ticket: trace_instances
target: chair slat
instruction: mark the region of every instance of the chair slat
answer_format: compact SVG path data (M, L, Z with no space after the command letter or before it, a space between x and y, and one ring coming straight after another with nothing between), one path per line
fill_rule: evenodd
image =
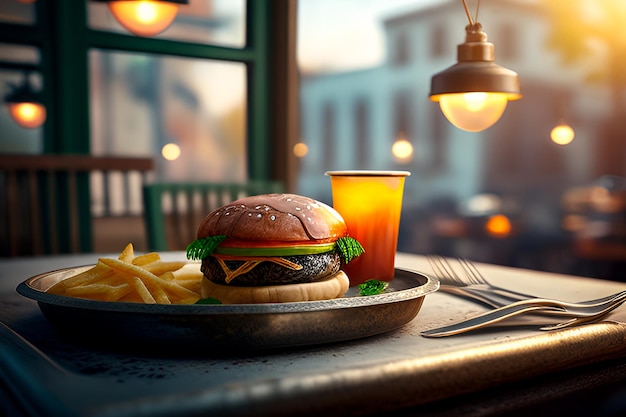
M184 250L190 242L196 238L197 229L202 218L211 211L218 207L225 205L243 196L269 193L284 192L284 186L281 182L273 181L252 181L247 183L236 184L214 183L157 183L144 185L143 192L144 216L147 240L149 250L157 251L172 250ZM167 212L162 203L161 197L170 194L181 194L184 205L177 201L172 203L172 207ZM196 204L198 197L202 202Z
M76 252L90 251L92 244L92 225L93 217L89 191L92 184L88 180L92 173L102 172L104 181L108 181L109 173L121 173L124 183L122 202L122 215L128 215L131 211L130 206L131 196L140 197L141 186L147 182L154 167L153 158L101 157L86 155L22 155L0 154L0 213L2 225L1 232L6 235L5 241L0 247L0 256L38 255L47 253ZM106 200L103 211L106 216L112 215L109 185L105 183L102 196ZM129 179L137 172L141 174L139 184ZM131 186L138 187L138 193L132 194Z

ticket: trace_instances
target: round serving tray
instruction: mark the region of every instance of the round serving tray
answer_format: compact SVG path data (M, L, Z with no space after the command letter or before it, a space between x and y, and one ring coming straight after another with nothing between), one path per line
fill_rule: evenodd
M44 292L58 282L92 267L83 266L39 274L19 284L16 290L22 295L38 302L40 309L50 322L63 333L83 341L129 348L196 350L242 350L310 345L349 340L380 334L397 328L414 319L420 310L425 295L436 291L440 287L437 280L421 273L397 268L394 277L385 293L369 296L360 296L356 287L350 288L344 297L332 300L266 304L202 305L166 305L96 301L50 294Z

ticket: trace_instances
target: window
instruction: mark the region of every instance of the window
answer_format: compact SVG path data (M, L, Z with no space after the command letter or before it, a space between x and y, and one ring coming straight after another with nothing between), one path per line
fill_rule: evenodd
M0 43L0 97L4 97L14 91L27 80L35 91L42 91L43 83L40 70L40 53L38 48L27 46ZM24 128L16 123L9 114L8 108L3 101L0 105L0 152L7 153L41 154L43 147L43 127L33 128Z
M430 119L432 123L431 144L432 154L430 167L435 170L445 170L447 167L447 149L448 143L446 131L448 124L449 124L441 112L438 104L434 103L428 103L431 115Z
M159 128L163 111L176 110L173 104L162 100L171 93L183 100L197 100L198 105L211 107L206 117L211 119L212 126L205 127L207 131L218 127L224 141L244 157L244 176L261 179L275 175L276 170L270 162L271 139L285 140L284 123L274 122L269 116L273 98L281 94L268 94L276 90L287 96L285 71L289 71L288 26L295 0L191 0L188 6L183 7L173 26L155 38L138 37L124 31L111 20L105 5L86 0L57 0L10 6L20 23L1 23L0 42L31 46L41 45L41 75L49 121L42 128L43 143L40 150L45 153L90 153L92 146L98 154L110 151L102 140L113 130L120 130L120 117L127 119L126 123L142 124L143 136L153 135L156 144L149 151L160 159L158 143L167 140L168 133ZM187 78L166 88L153 84L169 77L174 79L181 67ZM131 105L143 104L133 110L134 118L123 112L117 100L131 98ZM123 143L130 153L138 153L137 144L130 140ZM218 81L225 73L233 77L232 86ZM25 26L35 16L45 16L47 21ZM146 97L142 87L149 90L155 86L159 91L150 91L151 97ZM218 90L223 98L216 108ZM202 84L202 91L188 92ZM276 117L285 117L284 113L276 112ZM270 60L270 54L282 57ZM118 120L110 118L116 111ZM245 136L245 144L241 145L241 136ZM2 12L8 6L2 1ZM242 178L240 172L234 180Z
M366 169L369 165L369 152L371 147L370 130L370 125L369 108L367 100L363 98L357 100L354 110L354 125L355 127L354 132L355 136L354 141L354 147L356 155L356 164L359 169Z
M446 56L447 53L450 47L450 42L447 36L448 32L447 27L442 24L437 24L432 27L431 38L429 44L429 54L430 58L438 58Z
M403 30L396 35L395 42L395 48L393 52L393 65L397 67L407 65L410 61L410 41L407 35Z
M334 104L329 102L324 104L322 112L322 121L321 119L323 135L322 139L323 147L322 151L323 159L323 163L326 170L331 170L337 168L333 165L335 164L336 142L336 116Z
M147 54L134 54L94 50L90 52L91 83L90 95L92 128L91 153L101 155L161 155L165 145L176 146L181 155L175 159L164 159L157 167L157 179L163 181L243 182L247 179L246 164L246 69L244 64L235 62L169 57Z
M286 149L292 136L287 133L296 128L297 106L294 42L296 0L190 0L169 29L154 37L139 37L126 32L112 19L105 5L88 0L40 1L26 5L14 1L0 2L0 44L34 49L36 58L27 66L35 66L40 75L35 81L42 87L48 118L42 128L13 136L10 129L4 129L5 119L4 109L0 110L0 152L26 152L22 138L32 134L33 153L59 153L142 156L152 156L155 160L159 180L198 180L235 181L276 179L284 181L289 187L292 154L282 155L274 161L274 149ZM189 160L171 163L161 156L161 146L171 142L179 144L183 155L195 157L193 165ZM82 219L91 220L88 201L81 209L81 229L90 235L89 225L82 224ZM0 66L0 82L15 80L19 75L6 75L4 67ZM83 182L80 195L89 195L89 183ZM6 61L17 61L18 54L12 54ZM11 149L3 145L4 141L11 141ZM17 62L10 62L4 66L14 67Z
M397 136L403 134L409 141L413 136L412 115L413 109L411 96L407 93L403 92L399 92L394 95L393 107L394 123L393 128L394 130L391 135L392 143L396 138Z
M172 25L165 31L155 36L159 39L167 39L188 42L195 42L203 44L211 44L239 48L245 47L245 30L246 4L245 0L190 0L188 4L179 6L179 11ZM88 18L89 26L94 29L126 34L127 32L111 15L106 4L92 1L88 3Z

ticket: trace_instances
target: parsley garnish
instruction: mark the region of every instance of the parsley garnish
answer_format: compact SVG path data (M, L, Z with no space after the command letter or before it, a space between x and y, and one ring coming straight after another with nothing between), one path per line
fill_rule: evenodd
M374 295L379 294L385 291L389 285L389 282L370 279L361 284L357 285L360 291L359 294L362 296Z
M344 263L348 263L355 258L359 256L365 252L364 248L361 245L357 240L351 237L341 237L336 242L338 252Z
M188 245L186 249L187 258L191 260L202 260L212 254L216 247L225 239L226 239L226 235L218 235L214 236L210 236L200 239L195 240Z

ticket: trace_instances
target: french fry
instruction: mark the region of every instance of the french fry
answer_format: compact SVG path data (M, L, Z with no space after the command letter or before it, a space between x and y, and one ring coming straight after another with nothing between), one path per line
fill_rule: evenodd
M177 270L185 266L186 262L184 261L171 261L167 262L161 261L157 261L152 263L142 266L143 269L150 272L155 275L161 275L167 272L172 272Z
M92 284L68 288L66 294L70 296L82 297L92 299L104 301L116 301L132 291L133 289L129 284L126 283L116 286L105 284Z
M134 257L134 248L133 246L130 242L124 249L118 258L120 260L126 262L131 262Z
M126 264L118 260L105 258L101 258L99 261L119 272L127 275L131 275L144 281L152 283L158 283L164 288L175 294L181 294L188 297L195 296L193 292L181 286L166 280L160 278L156 275L146 270L131 264Z
M136 290L139 296L144 303L149 304L156 304L156 301L141 279L137 277L131 277L129 280L130 285Z
M53 294L84 298L102 301L112 301L157 304L194 304L200 297L200 291L203 275L199 267L199 263L189 263L185 261L162 261L158 253L152 252L135 256L133 245L129 243L120 254L118 258L100 258L95 266L74 276L63 280L51 287L48 291Z
M105 277L113 275L112 270L103 264L99 263L96 266L88 270L59 282L50 288L49 292L54 294L59 292L63 292L65 288L69 288L94 282Z
M130 262L128 262L134 264L132 265L142 266L153 263L154 262L160 261L160 256L158 253L154 252L150 252L136 257Z

